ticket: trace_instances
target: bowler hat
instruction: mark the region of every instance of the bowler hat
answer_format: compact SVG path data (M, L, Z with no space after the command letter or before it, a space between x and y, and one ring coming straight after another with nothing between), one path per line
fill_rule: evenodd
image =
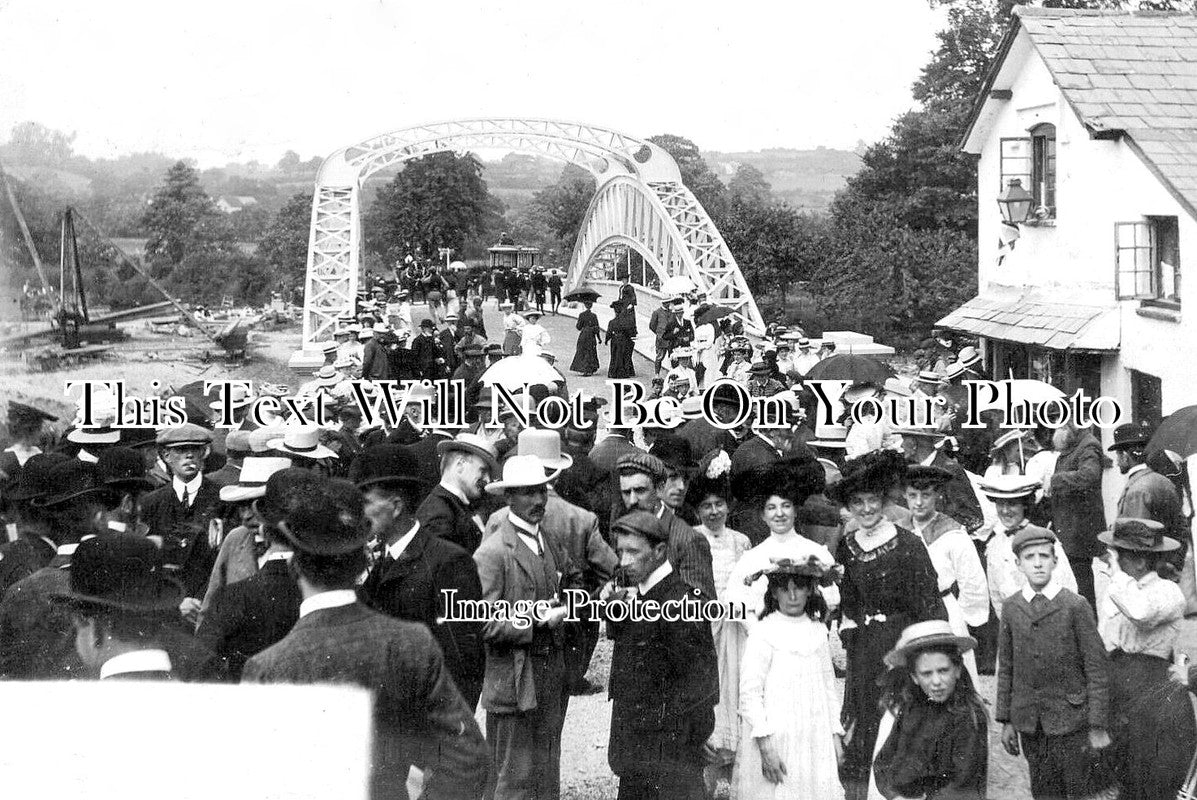
M679 436L667 435L659 438L655 441L649 452L667 465L676 469L689 470L696 468L698 464L690 441Z
M153 484L146 476L145 462L141 454L132 449L124 447L107 448L98 455L95 467L99 484L124 492L140 490L144 491L153 488Z
M393 444L379 444L367 448L359 454L352 465L350 478L363 493L372 486L402 485L415 489L426 488L426 482L417 476L421 469L417 459L407 446Z
M315 490L325 480L318 474L306 469L294 467L288 467L272 473L266 480L263 496L254 501L253 508L259 517L269 523L276 523L282 519L295 498Z
M421 328L426 328L431 330L435 330L435 323L430 319L422 319L418 326Z
M177 610L183 596L182 586L166 574L161 550L145 536L128 533L110 533L83 540L72 554L69 591L51 594L53 600L84 610L107 610L139 614L166 614Z
M1162 523L1148 519L1125 517L1120 517L1115 520L1111 529L1097 535L1098 540L1113 548L1146 552L1166 552L1180 548L1180 543L1163 535L1165 527Z
M620 517L612 525L611 532L613 537L621 534L641 536L654 545L669 542L669 531L655 514L646 511L634 510Z
M96 464L76 459L70 459L52 467L46 477L47 491L32 501L33 505L41 508L55 506L83 496L95 493L103 487L98 482Z
M910 625L903 630L894 648L884 656L884 663L891 667L906 667L913 656L928 649L945 647L953 649L960 653L966 652L976 647L976 640L968 636L959 636L954 633L949 622L942 620L930 620Z
M1123 424L1115 428L1113 436L1114 441L1106 450L1111 451L1142 448L1151 440L1152 428L1145 422Z
M1035 544L1053 544L1058 540L1053 532L1048 529L1033 525L1028 523L1012 537L1010 543L1011 551L1017 556L1025 547Z
M322 479L309 490L297 495L277 525L279 531L297 551L317 556L341 556L364 550L368 539L367 526L363 524L363 499L360 491L346 479Z
M517 444L517 455L533 455L539 458L547 470L566 470L574 464L572 456L561 451L561 436L557 431L532 428L523 429L518 435Z

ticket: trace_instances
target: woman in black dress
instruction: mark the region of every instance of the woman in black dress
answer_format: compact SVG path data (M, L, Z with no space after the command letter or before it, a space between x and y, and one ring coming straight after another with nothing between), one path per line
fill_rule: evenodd
M881 724L877 752L873 765L873 775L878 793L886 798L920 797L926 800L982 800L986 796L988 755L987 717L983 702L973 687L968 671L964 668L962 655L976 645L971 637L954 635L949 622L929 621L907 627L894 650L885 657L892 669L887 682L892 687L881 700L886 712Z
M600 327L597 315L591 310L593 306L592 300L584 302L585 309L578 317L576 328L579 332L577 340L575 356L570 367L571 371L586 376L594 375L599 369L599 361L597 351L597 347L600 337Z
M632 378L636 377L633 361L633 342L637 334L634 305L618 300L611 304L616 313L608 328L606 340L610 345L611 358L608 373L608 378Z
M881 714L881 688L878 682L885 668L883 660L908 625L931 619L948 620L938 587L937 575L924 544L917 535L890 522L883 512L884 498L893 486L902 481L906 463L900 454L883 449L845 463L842 480L829 491L831 498L847 509L856 526L840 540L834 557L844 570L841 586L841 636L848 660L841 721L847 734L840 774L847 800L865 797Z

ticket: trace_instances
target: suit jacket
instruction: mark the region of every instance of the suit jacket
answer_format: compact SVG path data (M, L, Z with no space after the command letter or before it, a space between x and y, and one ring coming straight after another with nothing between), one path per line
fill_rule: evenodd
M573 505L596 512L599 516L600 529L606 534L606 517L602 512L610 505L615 495L612 485L611 471L602 469L583 451L568 447L564 449L573 457L573 465L558 476L553 485L556 492L562 499Z
M675 515L670 509L665 508L661 517L662 522L669 531L668 560L682 582L701 591L707 598L716 598L716 594L710 546L708 540L689 525Z
M731 460L730 475L733 479L746 472L763 468L781 460L782 456L772 444L766 441L758 435L753 434L730 454Z
M702 747L714 729L714 709L719 693L719 675L710 625L702 620L671 622L661 619L648 621L629 615L628 621L615 622L608 616L607 627L614 640L609 695L613 702L608 753L609 765L618 776L636 772L659 773L687 765L691 767L702 763ZM692 595L692 589L673 571L633 603L676 601Z
M410 347L412 362L416 378L432 380L440 377L443 372L443 365L436 364L436 359L441 357L437 340L434 336L417 335L411 342Z
M246 662L242 681L250 683L336 683L358 685L374 694L374 737L371 796L377 798L404 797L409 764L414 764L425 770L424 798L460 798L481 796L487 765L487 751L478 725L453 683L433 637L424 625L393 619L359 603L315 611L299 619L286 638Z
M237 483L240 477L241 467L231 462L227 462L220 468L212 472L205 473L205 480L209 480L219 488Z
M449 329L438 331L437 338L440 350L440 356L445 359L445 364L442 371L443 374L450 374L457 369L457 355L455 349L455 339L453 331Z
M735 452L740 444L730 431L719 429L703 417L699 417L688 421L676 429L676 434L680 437L689 441L695 453L706 453L722 449L730 456Z
M930 465L940 467L952 473L952 477L943 487L944 504L940 511L944 514L958 521L965 530L970 533L980 528L984 520L978 499L970 481L962 466L955 460L950 458L941 451L937 453Z
M202 603L201 613L206 612L216 591L222 587L244 580L258 573L258 556L256 552L255 533L249 528L239 525L226 536L219 549L212 569Z
M1050 481L1050 504L1053 527L1066 554L1083 558L1091 558L1103 554L1106 547L1097 540L1097 534L1106 529L1102 491L1103 456L1100 444L1091 433L1086 432L1071 449L1060 454Z
M290 574L287 562L283 560L267 561L260 572L244 580L218 588L212 595L209 607L203 616L196 634L201 643L226 661L229 678L237 681L247 660L282 639L297 622L302 597L297 584Z
M1009 722L1020 732L1033 733L1040 724L1048 735L1059 735L1095 727L1107 728L1109 708L1109 666L1105 648L1096 627L1093 610L1083 598L1067 589L1062 589L1038 611L1019 592L1007 599L1002 608L998 648L998 685L995 721Z
M1118 504L1118 516L1150 519L1162 523L1165 527L1164 534L1187 545L1189 539L1180 499L1174 485L1169 479L1147 467L1129 475Z
M15 541L0 545L0 596L11 586L49 564L56 554L56 547L39 536L23 536Z
M69 572L56 566L47 566L11 585L0 604L0 678L7 680L63 680L84 676L87 670L75 650L75 635L68 608L49 599L53 593L69 592L70 587Z
M194 500L186 509L175 494L173 485L169 483L144 495L140 503L141 520L148 526L150 535L163 536L163 554L166 564L177 566L177 576L183 585L187 597L203 598L217 553L208 543L208 525L211 518L216 515L219 502L219 487L204 477Z
M424 624L432 633L443 653L446 667L470 708L475 708L480 694L485 664L481 624L473 622L439 622L445 615L445 590L455 590L458 600L479 600L483 595L475 563L463 548L446 539L438 537L423 524L397 560L383 559L376 563L358 592L361 601L375 610L396 618Z
M612 473L621 457L628 454L646 452L631 443L627 438L621 435L610 435L596 443L589 453L589 458L597 468L608 474Z
M450 440L452 436L439 431L430 431L426 435L409 446L419 471L416 476L424 482L426 487L431 487L438 484L441 476L440 463L440 456L437 452L437 445L441 442Z
M560 627L552 630L530 624L530 618L512 619L513 613L505 618L497 615L482 626L486 650L486 666L481 701L482 707L490 713L509 714L529 711L545 703L549 697L559 697L564 689L563 632ZM542 532L545 548L544 557L538 557L522 542L509 518L502 521L493 535L486 538L474 554L485 601L510 609L518 601L547 601L558 595L560 584L559 574L573 573L567 557L558 551L553 537ZM547 681L537 681L534 674L533 649L538 649L554 668L542 671L542 675L551 676Z
M471 555L476 551L482 539L483 528L475 522L475 511L438 483L431 491L415 512L422 529L426 527L429 533L456 544Z
M375 338L371 338L365 345L363 349L363 358L361 370L361 379L372 380L385 380L391 378L388 354L382 344Z

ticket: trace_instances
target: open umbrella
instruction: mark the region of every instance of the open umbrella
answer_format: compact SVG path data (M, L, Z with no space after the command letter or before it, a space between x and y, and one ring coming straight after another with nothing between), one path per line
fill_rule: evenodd
M1153 435L1146 450L1153 452L1160 450L1170 450L1185 458L1197 452L1197 404L1180 408L1164 419Z
M568 302L596 302L599 297L599 293L595 290L583 287L565 295L564 299Z
M678 295L683 295L693 291L695 287L693 282L689 277L680 275L666 278L662 283L660 289L661 293L667 296Z
M538 356L521 355L503 358L487 369L480 378L484 386L500 385L512 392L521 391L532 385L549 385L566 380L546 360Z
M709 308L694 318L693 322L695 326L716 323L718 320L731 315L733 312L729 307L716 305Z
M857 354L837 354L821 360L813 366L805 377L808 380L844 380L860 383L872 382L880 386L889 378L895 376L895 372L888 364L873 356Z

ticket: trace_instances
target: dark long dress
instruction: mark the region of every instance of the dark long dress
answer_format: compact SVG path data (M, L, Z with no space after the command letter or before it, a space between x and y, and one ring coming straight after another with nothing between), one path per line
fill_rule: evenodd
M844 782L867 782L882 711L879 706L882 690L878 682L885 672L884 655L892 649L904 628L914 623L932 619L947 620L947 613L938 590L937 576L925 546L919 537L899 526L895 537L867 553L859 545L854 534L846 534L837 546L836 561L844 567L841 594L842 617L854 621L858 627L841 633L847 656L847 672L841 722L851 735L844 748L844 761L839 771Z
M597 351L597 346L600 334L600 329L598 317L593 311L585 310L578 317L576 328L579 332L577 342L575 355L570 367L572 371L580 374L587 375L597 372L600 366Z
M635 378L636 374L633 362L633 342L637 332L635 317L631 306L619 311L608 327L607 340L610 344L611 358L607 377L614 378Z
M1110 733L1113 743L1109 757L1121 789L1119 797L1128 800L1146 800L1175 797L1185 778L1197 741L1193 709L1185 690L1169 681L1169 660L1141 653L1130 654L1115 649L1111 659L1111 708Z
M921 690L914 692L918 697L897 713L894 728L878 753L873 767L878 790L886 797L924 797L928 800L984 800L987 786L988 743L986 713L980 702L953 704L931 702Z

